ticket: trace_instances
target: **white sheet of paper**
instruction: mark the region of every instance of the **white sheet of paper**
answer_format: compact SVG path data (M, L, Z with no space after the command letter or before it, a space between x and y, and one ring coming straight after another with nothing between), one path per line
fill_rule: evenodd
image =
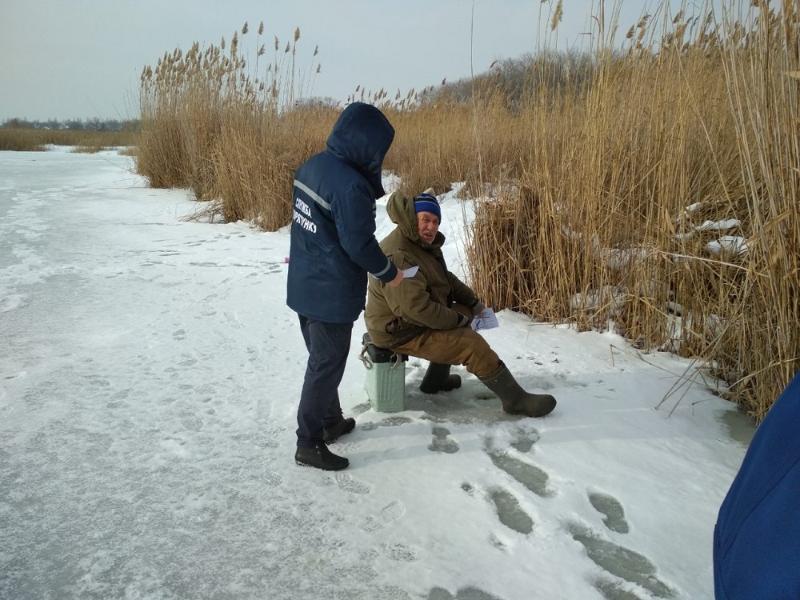
M481 313L474 318L471 324L472 329L476 331L486 329L490 329L499 327L499 323L495 314L491 308L485 308Z
M419 266L412 266L402 271L404 278L413 278L419 270Z

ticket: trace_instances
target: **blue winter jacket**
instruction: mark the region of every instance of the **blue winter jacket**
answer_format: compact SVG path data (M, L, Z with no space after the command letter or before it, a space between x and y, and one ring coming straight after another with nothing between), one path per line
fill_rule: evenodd
M393 280L397 273L396 268L381 250L375 237L375 199L385 194L380 180L382 163L394 137L394 129L379 109L363 103L353 103L341 113L327 141L327 149L311 158L296 171L293 192L293 212L287 292L287 305L296 312L309 318L332 323L353 323L364 308L368 273L385 282Z
M738 473L720 509L714 535L714 568L716 600L797 600L800 596L800 433L800 373L798 373L771 409L757 430Z

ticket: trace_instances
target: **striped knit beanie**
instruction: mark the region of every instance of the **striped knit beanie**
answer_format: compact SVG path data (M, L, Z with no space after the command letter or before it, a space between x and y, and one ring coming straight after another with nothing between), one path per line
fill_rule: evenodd
M423 193L418 195L414 199L414 205L415 213L428 212L436 215L441 223L441 212L439 204L435 196L428 193Z

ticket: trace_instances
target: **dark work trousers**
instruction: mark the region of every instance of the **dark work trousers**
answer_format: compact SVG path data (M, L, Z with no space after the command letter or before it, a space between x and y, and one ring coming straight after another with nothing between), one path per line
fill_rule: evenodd
M299 315L301 329L309 355L298 411L297 445L311 447L322 441L322 430L324 426L333 425L343 418L338 393L338 387L342 379L349 351L353 324L328 323L312 319Z

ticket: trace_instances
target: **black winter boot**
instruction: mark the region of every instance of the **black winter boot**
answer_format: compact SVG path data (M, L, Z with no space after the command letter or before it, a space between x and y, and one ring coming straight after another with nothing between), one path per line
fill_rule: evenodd
M344 418L337 423L323 428L323 441L326 443L332 443L341 436L351 432L354 428L356 423L354 418Z
M480 380L501 399L503 410L510 414L534 417L542 417L550 413L556 407L556 401L553 396L528 393L518 384L506 366L501 363L501 368L494 375Z
M348 459L334 454L329 450L324 442L319 442L313 447L298 447L295 456L295 460L298 465L315 467L324 470L335 471L344 469L348 467L349 463Z
M459 375L449 374L451 365L431 362L420 385L420 389L423 393L430 394L434 394L440 391L449 391L461 387L461 379Z

